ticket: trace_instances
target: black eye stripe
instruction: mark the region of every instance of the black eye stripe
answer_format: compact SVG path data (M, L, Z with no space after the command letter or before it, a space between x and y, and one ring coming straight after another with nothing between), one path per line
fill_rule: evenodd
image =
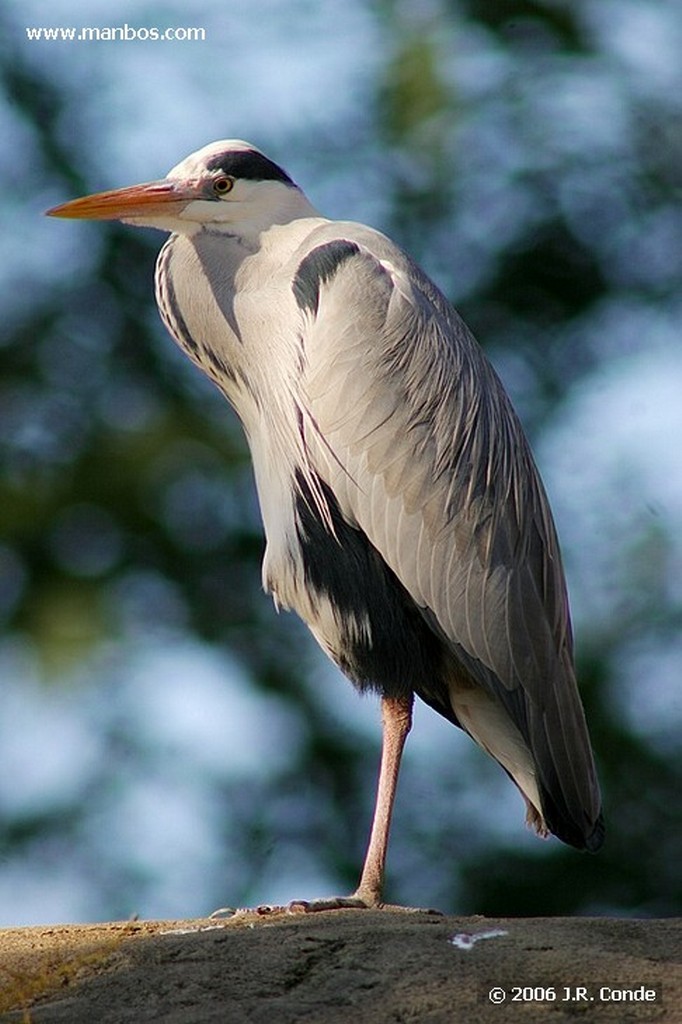
M283 169L259 152L252 150L221 152L208 160L206 165L208 170L219 171L226 175L234 178L261 181L271 180L282 182L289 185L295 184Z

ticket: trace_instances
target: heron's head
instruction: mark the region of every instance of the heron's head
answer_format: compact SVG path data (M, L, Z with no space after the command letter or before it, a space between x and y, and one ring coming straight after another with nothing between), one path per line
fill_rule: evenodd
M286 172L252 145L240 140L222 140L208 145L187 157L172 169L164 179L91 195L62 204L47 211L50 216L85 219L114 220L190 235L204 227L232 234L259 232L275 224L285 223L303 216L315 216L316 212Z

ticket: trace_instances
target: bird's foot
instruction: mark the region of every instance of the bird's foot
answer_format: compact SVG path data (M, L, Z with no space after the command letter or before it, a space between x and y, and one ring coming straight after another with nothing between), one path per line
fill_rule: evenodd
M348 909L370 909L370 905L362 899L353 896L349 897L338 897L322 898L311 900L295 899L286 904L279 905L273 904L262 904L252 908L235 908L227 907L219 908L210 915L211 919L240 916L248 914L263 916L278 914L295 914L310 913L327 910Z
M320 911L344 909L371 909L371 905L360 897L355 895L346 897L333 897L319 898L311 900L297 899L290 901L286 908L287 912L292 914L303 913L312 913Z
M211 913L210 918L233 917L251 914L266 916L277 914L306 914L324 911L348 909L375 910L410 913L424 913L442 916L442 912L435 909L403 906L383 903L374 896L365 896L357 893L347 897L332 897L309 900L295 899L284 905L263 904L253 908L221 908Z

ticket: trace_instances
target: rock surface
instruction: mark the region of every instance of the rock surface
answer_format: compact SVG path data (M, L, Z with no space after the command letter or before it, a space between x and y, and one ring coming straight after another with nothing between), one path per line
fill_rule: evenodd
M245 913L229 919L31 928L0 931L0 1021L19 1024L266 1024L385 1024L451 1024L458 1021L504 1024L509 1021L568 1022L682 1022L682 920L561 919L495 919L451 917L419 912L343 910L311 914Z

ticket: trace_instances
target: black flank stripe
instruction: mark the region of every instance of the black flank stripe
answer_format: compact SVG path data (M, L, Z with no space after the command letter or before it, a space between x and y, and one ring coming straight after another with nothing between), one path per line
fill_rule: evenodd
M411 597L363 532L347 523L330 488L318 479L330 512L334 530L333 536L317 514L306 480L298 472L296 510L306 585L310 592L325 595L335 608L340 626L336 649L331 652L335 661L360 690L373 689L387 696L402 697L413 691L447 718L457 724L449 704L447 684L444 677L444 645L431 629ZM368 622L371 637L358 636L352 621Z

